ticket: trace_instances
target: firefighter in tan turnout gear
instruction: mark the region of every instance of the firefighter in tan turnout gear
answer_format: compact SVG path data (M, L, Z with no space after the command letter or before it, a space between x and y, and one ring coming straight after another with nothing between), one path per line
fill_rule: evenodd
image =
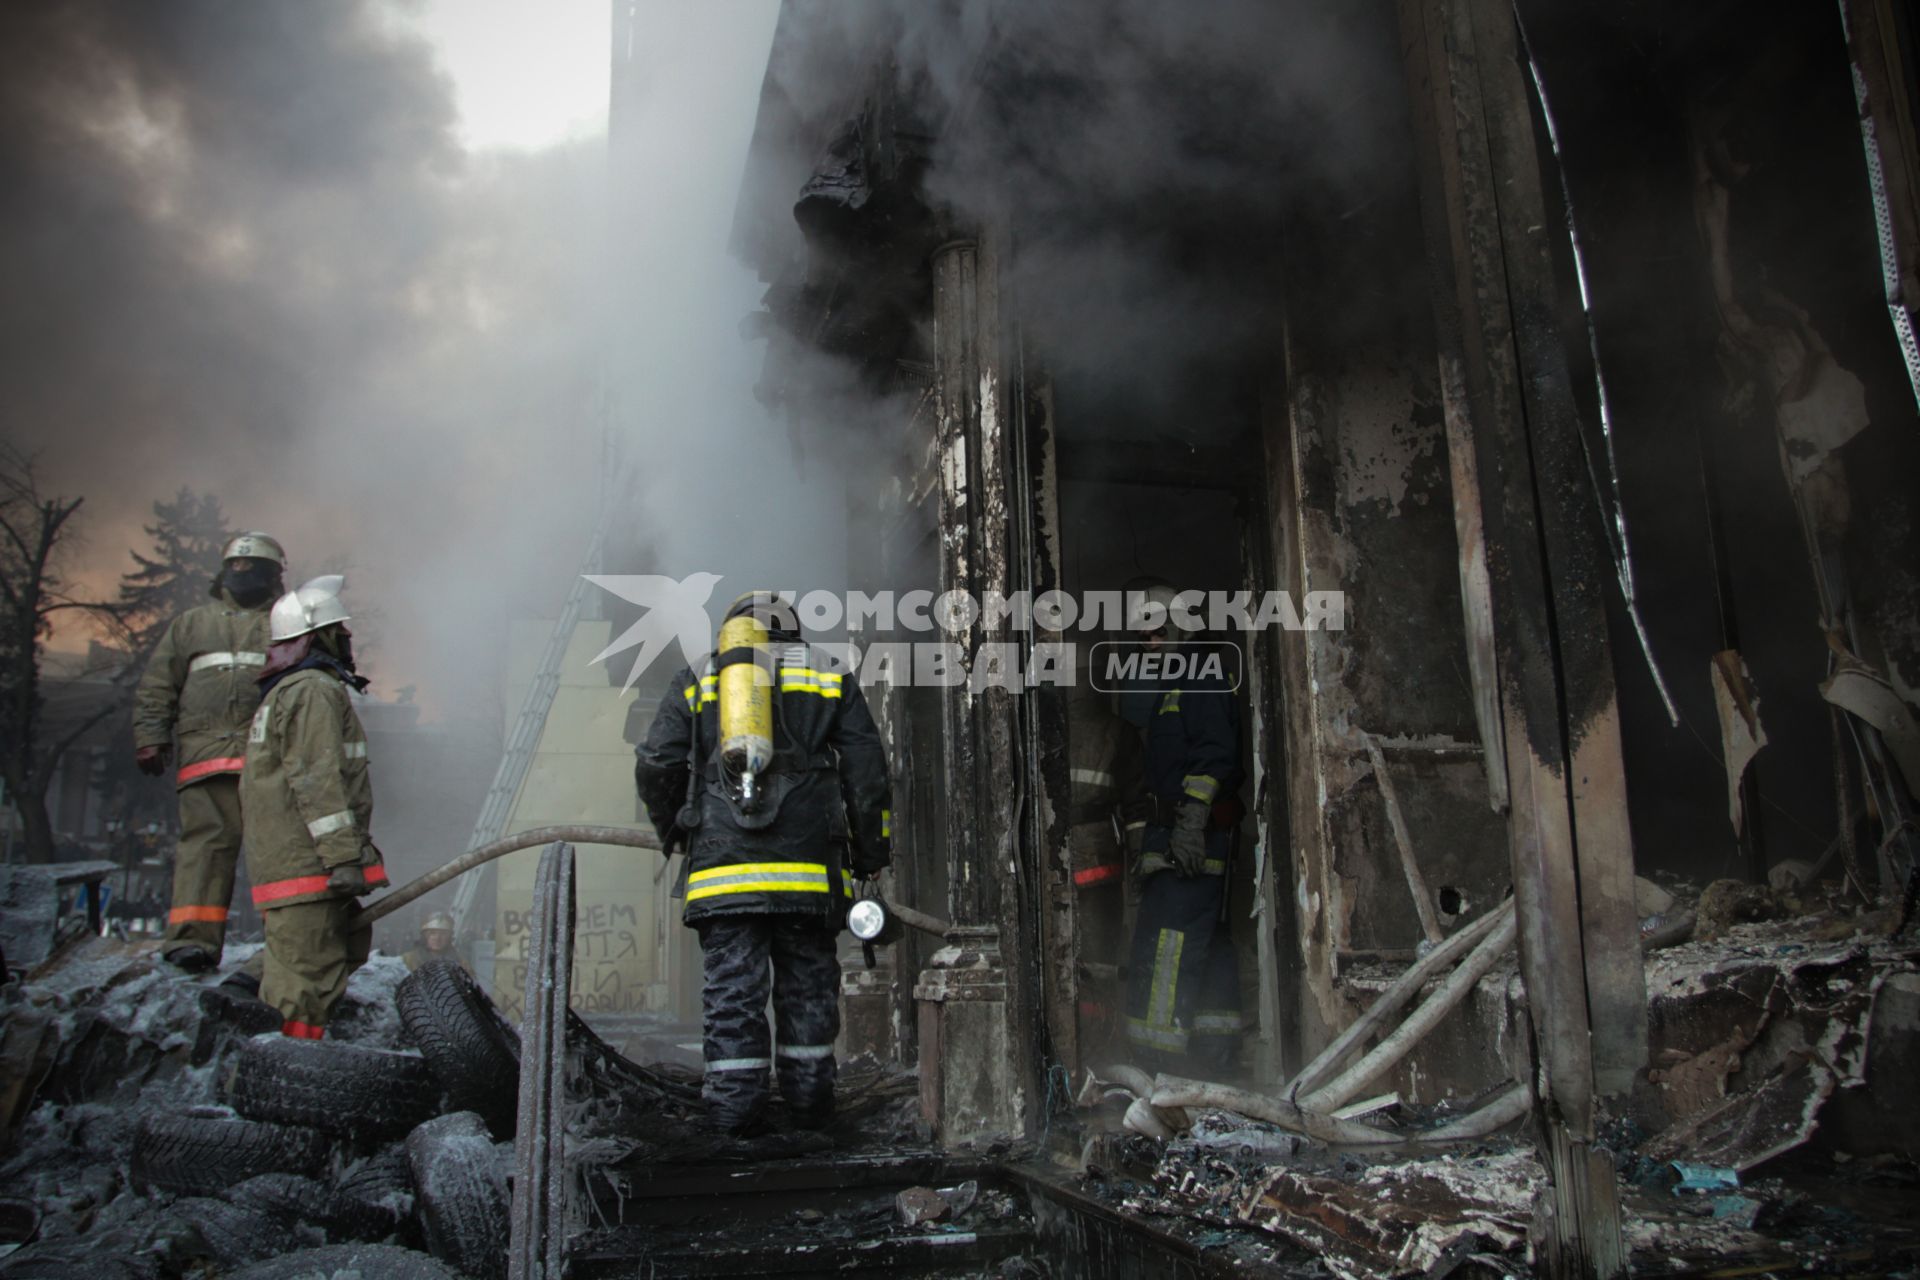
M635 767L639 793L667 850L687 844L684 920L699 933L704 963L704 1095L711 1124L740 1135L759 1127L774 1075L795 1126L821 1128L833 1115L840 973L835 943L851 901L852 880L877 876L890 862L889 777L880 738L855 677L831 670L822 653L801 641L793 609L768 591L745 594L731 605L713 656L697 671L682 667L663 698ZM766 1012L771 989L775 1031L770 1037Z
M262 532L243 532L223 549L223 566L209 588L216 601L189 610L173 620L157 646L137 688L132 719L137 763L142 772L157 776L167 769L178 738L177 772L180 829L163 950L167 959L190 973L210 969L220 962L242 837L238 777L243 764L245 734L261 696L256 681L268 659L268 607L281 591L286 555L279 542Z
M266 960L259 998L282 1015L285 1035L319 1040L350 976L371 952L371 926L350 927L359 896L388 883L381 856L369 837L372 800L365 733L348 694L365 688L366 681L355 673L348 616L338 596L344 579L329 575L283 596L272 606L270 655L259 681L264 695L250 727L240 793L247 826L247 862L254 903L265 919Z
M451 962L471 972L473 967L454 943L455 922L451 914L443 909L428 915L420 927L418 945L405 952L401 958L410 973L429 962Z

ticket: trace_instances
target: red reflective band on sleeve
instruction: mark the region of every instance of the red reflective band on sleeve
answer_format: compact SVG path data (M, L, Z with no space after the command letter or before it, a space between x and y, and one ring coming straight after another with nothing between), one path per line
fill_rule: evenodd
M211 922L209 923L224 923L229 917L229 908L218 906L185 906L171 908L167 918L170 924Z
M252 900L256 906L267 904L287 898L306 894L322 892L328 888L329 877L325 875L313 875L266 883L252 888Z
M312 875L271 882L253 887L252 900L257 907L292 897L323 892L329 887L329 875ZM388 884L388 876L383 866L375 865L364 869L365 879L369 888Z
M1112 862L1074 872L1073 881L1076 887L1089 887L1119 879L1122 874L1121 865Z
M325 1030L324 1026L309 1024L288 1019L283 1024L282 1033L290 1037L311 1040L319 1040L324 1038Z
M216 774L240 772L244 765L244 757L230 757L213 759L182 767L177 774L177 785L185 785Z

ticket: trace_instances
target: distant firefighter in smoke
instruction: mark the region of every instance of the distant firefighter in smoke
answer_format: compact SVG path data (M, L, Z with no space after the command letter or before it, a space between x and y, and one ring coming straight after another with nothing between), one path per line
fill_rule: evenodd
M349 696L368 682L356 674L347 613L339 595L342 577L320 577L274 602L271 615L271 646L260 684L264 696L252 721L240 791L247 824L247 862L254 903L265 919L266 959L259 997L281 1014L285 1035L321 1039L333 1009L371 948L371 925L352 926L359 896L388 883L381 855L369 837L372 802L366 735Z
M711 1124L733 1134L748 1134L761 1125L774 1071L795 1125L816 1129L832 1118L840 975L836 940L850 906L852 879L877 877L890 863L890 787L884 750L857 681L851 674L831 670L823 655L802 641L793 609L768 591L743 594L730 608L713 655L699 671L682 667L663 699L636 765L638 791L666 850L687 843L684 921L699 932L704 958L704 1092ZM765 1013L771 987L775 1027L770 1037Z
M454 943L455 922L451 914L443 910L437 910L428 916L421 925L418 943L403 954L402 959L409 973L430 962L451 962L471 972L471 964Z
M1237 790L1241 774L1238 707L1232 690L1222 681L1151 681L1121 695L1121 713L1145 732L1145 824L1136 838L1140 901L1130 952L1127 1036L1137 1054L1154 1065L1177 1066L1186 1057L1214 1072L1234 1065L1241 1033L1237 963L1224 918L1234 832L1242 812ZM1128 633L1152 650L1170 650L1179 646L1172 615L1175 593L1164 583L1149 581L1130 585L1126 592Z
M155 777L167 769L178 737L177 785L181 830L173 872L172 897L162 947L164 957L187 972L203 972L219 964L243 835L238 780L245 752L243 736L261 699L256 680L267 661L268 607L281 590L287 555L277 540L261 532L245 532L233 538L223 550L223 566L209 588L216 601L190 609L173 620L157 646L136 690L133 719L137 766Z

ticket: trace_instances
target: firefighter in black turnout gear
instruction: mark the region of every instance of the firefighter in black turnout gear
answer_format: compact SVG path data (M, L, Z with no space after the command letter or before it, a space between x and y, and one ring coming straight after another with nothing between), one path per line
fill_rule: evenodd
M1145 784L1135 870L1140 885L1140 902L1129 954L1127 1039L1143 1062L1180 1068L1183 1057L1212 1072L1234 1065L1241 1029L1237 960L1223 920L1232 841L1243 810L1237 795L1241 775L1238 707L1234 693L1222 678L1190 677L1147 681L1120 696L1122 716L1145 731ZM1165 654L1179 649L1169 612L1175 593L1162 583L1128 587L1128 630L1154 652Z
M744 594L731 605L712 658L677 673L638 752L638 791L665 849L687 851L684 922L698 931L704 956L704 1094L712 1123L732 1134L750 1133L760 1126L774 1072L794 1124L811 1129L824 1125L833 1113L840 974L836 948L856 880L875 877L890 863L890 804L887 765L877 730L854 675L832 671L820 651L802 642L792 608L767 591ZM770 987L775 1010L771 1037L765 1013Z

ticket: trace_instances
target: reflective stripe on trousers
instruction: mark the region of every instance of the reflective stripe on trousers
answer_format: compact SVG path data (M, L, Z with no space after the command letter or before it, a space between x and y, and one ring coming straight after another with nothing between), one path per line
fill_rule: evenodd
M746 1128L759 1118L770 1096L770 1066L777 1068L781 1093L796 1121L814 1124L832 1114L834 1073L833 1043L839 1030L839 971L836 933L815 916L754 913L711 917L696 924L703 952L703 1054L707 1068L703 1092L713 1122L731 1128ZM771 993L775 1026L769 1029L766 1010Z
M1217 926L1225 881L1217 876L1182 877L1165 870L1146 879L1129 954L1128 1039L1138 1047L1171 1053L1187 1052L1192 1038L1231 1035L1217 1017L1238 1008L1237 963L1229 936ZM1202 1009L1212 1016L1206 1028L1198 1023Z

